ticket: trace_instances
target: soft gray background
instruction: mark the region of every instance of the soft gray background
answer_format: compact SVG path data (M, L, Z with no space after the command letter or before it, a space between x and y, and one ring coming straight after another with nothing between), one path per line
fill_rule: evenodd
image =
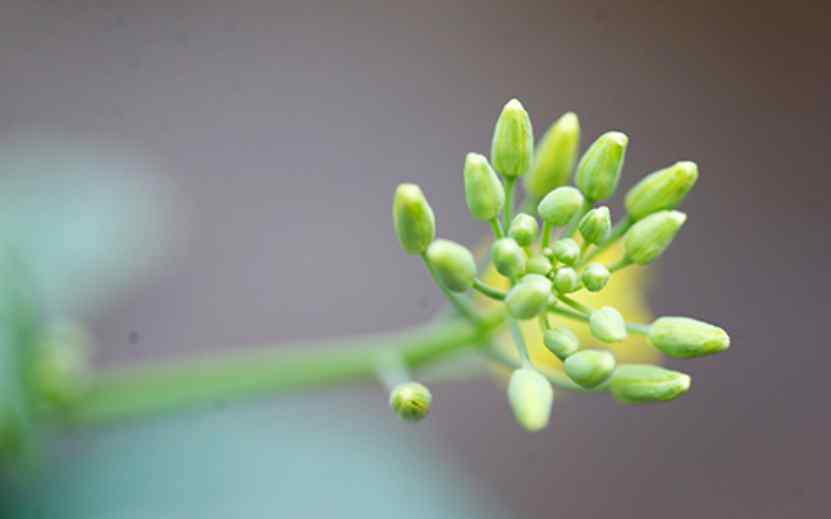
M707 2L680 7L673 2L572 2L323 4L241 1L136 2L3 0L0 4L0 140L35 134L124 144L158 162L174 182L189 215L189 238L156 276L93 320L103 363L214 351L229 345L256 345L396 329L427 320L441 302L418 262L400 252L391 230L389 204L395 184L407 180L421 183L437 212L440 235L475 244L484 229L466 215L460 169L466 151L487 151L492 124L503 102L516 95L525 103L539 132L566 109L580 113L586 139L614 127L631 135L624 188L644 173L680 158L699 161L702 180L685 207L692 216L679 241L665 257L651 298L657 309L719 322L731 332L734 347L722 357L683 364L695 376L694 392L671 406L623 408L602 397L565 399L558 405L553 427L539 435L524 434L512 421L500 388L488 381L437 386L435 411L427 423L405 434L423 449L435 449L522 516L566 514L577 519L615 512L621 517L771 517L824 515L830 431L825 374L831 356L823 330L828 313L827 228L829 79L828 8L822 4ZM368 389L354 393L372 420L387 420L382 393Z

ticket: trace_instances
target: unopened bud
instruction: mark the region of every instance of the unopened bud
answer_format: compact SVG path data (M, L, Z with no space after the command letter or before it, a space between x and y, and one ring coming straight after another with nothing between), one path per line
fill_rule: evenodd
M536 274L528 274L521 278L519 282L509 291L505 299L506 305L511 315L518 320L525 320L534 318L545 308L548 303L551 292L551 281L544 276Z
M666 401L672 400L686 393L690 389L691 379L686 374L652 365L640 364L619 365L611 378L610 387L611 391L615 398L623 403L636 404Z
M560 267L556 272L554 276L553 283L555 289L562 294L570 293L578 290L581 286L580 279L576 271L570 267Z
M558 328L553 328L544 332L543 339L544 345L556 356L561 360L565 360L579 350L580 344L576 335L571 329L563 327Z
M394 228L403 249L410 254L423 254L435 237L435 218L433 212L421 190L417 185L409 183L399 184L395 193L393 207Z
M649 340L657 348L664 353L672 357L689 358L698 357L715 354L725 350L730 346L730 340L728 335L722 328L700 321L685 317L661 317L652 324L649 330Z
M397 385L390 394L390 406L401 419L408 421L418 421L426 417L430 410L432 399L431 393L427 387L417 382L408 382Z
M559 261L566 265L572 266L576 263L580 256L580 246L572 239L566 238L557 241L553 244L552 249L553 256Z
M547 257L538 253L530 257L527 262L526 272L530 274L535 274L546 275L552 270L552 263Z
M603 289L606 285L611 276L611 275L608 269L605 265L598 263L588 264L582 273L581 278L584 286L591 292L597 292Z
M610 352L602 350L582 350L568 357L564 363L565 372L573 381L582 387L587 388L592 388L596 387L608 379L614 371L616 363L614 357Z
M628 192L625 198L625 204L627 211L633 220L639 220L657 211L675 209L684 199L696 183L698 176L698 168L696 163L688 161L678 162L667 168L652 173L645 177Z
M654 213L635 223L627 233L624 240L624 249L626 258L633 263L643 265L650 263L662 254L670 244L686 220L686 215L678 211L661 211Z
M612 131L601 135L589 148L582 157L578 165L576 177L576 185L590 201L600 201L610 198L614 193L618 184L628 144L628 137L620 132Z
M538 205L537 212L544 221L555 226L562 226L568 224L578 211L580 211L584 203L584 198L582 193L574 187L568 186L556 188L545 196Z
M576 114L569 112L560 117L549 129L543 137L536 152L531 170L527 176L525 182L526 190L534 197L541 198L552 190L567 183L572 172L577 155L579 146L580 127L578 118Z
M527 172L530 166L533 154L533 132L531 122L528 114L520 102L516 99L511 99L503 108L494 129L491 152L491 161L496 171L507 177L518 177Z
M590 210L581 220L579 224L579 230L584 240L588 243L593 244L597 244L605 240L609 235L611 231L611 219L609 209L605 206L601 206Z
M495 241L492 246L491 253L492 260L497 271L504 276L513 279L524 274L526 270L527 254L519 244L512 238L503 238Z
M536 240L539 228L536 219L525 213L520 213L515 216L510 225L509 230L509 236L515 239L518 244L523 247L528 247Z
M490 220L496 217L504 205L505 197L504 187L484 156L476 153L468 153L465 160L464 171L464 180L466 201L470 212L474 218L481 220Z
M589 322L592 335L596 338L604 342L610 343L622 341L627 337L627 332L625 322L621 314L615 309L609 306L605 306L595 310L591 313Z
M543 429L549 422L553 401L553 389L549 381L537 371L529 368L522 368L514 371L509 382L508 391L509 401L517 421L521 426L530 431L537 431Z
M446 288L454 292L464 292L472 286L476 275L476 265L474 257L466 247L449 240L437 239L431 243L427 250L427 258L440 281Z

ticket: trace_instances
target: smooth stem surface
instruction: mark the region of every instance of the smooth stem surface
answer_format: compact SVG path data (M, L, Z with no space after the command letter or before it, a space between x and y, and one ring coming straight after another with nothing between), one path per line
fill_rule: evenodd
M488 285L477 278L474 281L473 287L478 291L484 295L492 299L499 300L504 300L506 296L506 293L489 285Z
M513 206L516 188L517 178L515 177L505 177L505 189L506 193L504 206L503 229L509 229L512 217L513 217Z
M498 216L497 216L489 220L494 235L496 239L503 238L504 236L504 231L500 222Z
M572 219L566 229L563 235L563 238L571 238L576 232L580 222L587 212L588 213L590 211L593 205L593 202L587 199L585 199L581 208L578 212Z
M552 224L548 222L544 222L542 229L542 235L541 248L544 249L548 247L550 243L551 236L553 229Z

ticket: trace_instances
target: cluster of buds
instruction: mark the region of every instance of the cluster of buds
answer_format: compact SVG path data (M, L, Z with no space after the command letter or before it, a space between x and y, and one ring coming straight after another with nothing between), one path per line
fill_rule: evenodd
M538 320L545 347L563 363L565 374L576 389L608 390L622 403L644 403L671 400L689 391L690 376L649 364L618 364L611 351L581 344L576 333L562 320L587 325L593 339L606 344L622 341L630 334L644 335L654 347L670 357L690 358L714 354L729 348L729 336L719 327L687 317L661 317L650 323L631 323L611 304L593 308L578 301L580 291L601 292L615 273L631 265L648 265L661 256L686 222L686 214L676 210L698 180L697 164L685 160L651 173L629 190L625 197L626 214L615 223L605 203L617 191L629 139L623 132L611 131L598 137L578 160L580 131L577 115L565 113L548 129L535 153L531 120L520 102L514 99L506 103L495 125L490 158L471 152L465 158L463 173L467 206L473 217L489 224L495 237L488 255L495 271L507 280L507 292L483 282L473 254L464 245L436 237L435 216L421 189L415 184L399 184L394 196L393 211L395 231L405 252L421 256L439 287L462 316L476 326L483 318L467 293L473 291L505 304L500 310L511 327L521 363L514 370L508 386L508 399L519 424L532 431L547 426L554 397L550 379L531 363L518 321ZM407 385L407 391L395 391L392 397L393 408L407 419L422 417L429 409L429 393L422 385L417 392ZM622 239L620 258L608 265L597 260L598 255ZM522 213L513 210L518 179L523 178L526 195ZM567 185L573 176L574 186Z

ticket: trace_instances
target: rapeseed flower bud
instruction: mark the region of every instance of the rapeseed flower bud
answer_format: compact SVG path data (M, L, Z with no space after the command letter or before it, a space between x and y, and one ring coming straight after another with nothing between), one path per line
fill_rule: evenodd
M686 215L678 211L671 211L667 210L654 213L635 223L625 236L624 243L625 256L628 261L640 265L644 265L652 262L666 250L686 220Z
M528 247L536 240L539 228L537 220L531 216L525 213L520 213L515 216L510 225L508 234L522 247Z
M648 335L651 343L662 352L672 357L689 358L698 357L715 354L725 350L730 346L730 339L728 335L722 328L687 317L660 317L650 326Z
M465 247L449 240L437 239L431 243L426 252L427 258L440 281L446 288L454 292L464 292L472 286L476 275L476 264L472 253Z
M573 239L565 238L555 242L552 247L552 254L556 259L566 265L572 266L576 264L580 256L580 246Z
M571 175L578 152L580 131L579 121L576 114L570 112L565 114L555 121L543 137L536 152L530 172L525 178L525 186L528 193L538 199L543 197L552 190L567 183Z
M603 289L610 279L611 275L608 269L605 265L598 263L591 263L584 269L581 275L581 279L584 286L591 292L597 292Z
M470 212L474 218L485 221L496 218L505 203L505 193L503 185L484 156L476 153L468 153L465 160L464 171L464 179L466 202Z
M620 132L612 131L601 135L589 148L582 157L578 165L576 177L576 185L589 201L595 202L608 199L613 195L617 187L624 161L626 149L628 145L628 137Z
M503 238L495 241L492 246L491 251L492 260L497 271L504 276L513 279L522 275L526 272L527 255L521 246L512 238Z
M563 186L555 189L546 195L538 204L537 211L540 216L546 223L556 226L562 226L568 224L583 206L584 202L583 194L575 188L570 186Z
M627 332L625 322L620 313L615 309L609 306L605 306L595 310L591 313L589 322L591 331L593 336L601 341L610 343L622 341L627 337Z
M491 152L491 161L495 170L506 177L519 177L527 172L531 164L533 153L533 132L531 122L528 114L520 102L516 99L512 99L504 106L495 126L493 136Z
M426 417L429 412L431 407L432 397L431 393L427 387L417 382L408 382L397 385L390 394L389 402L391 407L399 417L406 421L418 421Z
M605 240L609 235L611 231L611 219L609 209L605 206L601 206L593 209L586 213L580 222L578 228L584 240L590 244L597 244Z
M596 387L608 379L614 371L616 362L614 357L610 352L602 350L583 350L573 354L566 359L564 363L565 372L573 381L582 387L587 388L592 388Z
M551 281L544 276L536 274L528 274L521 278L520 280L508 293L505 300L506 305L511 315L518 320L526 320L536 317L539 313L545 309L551 295Z
M610 379L610 389L615 398L623 403L636 404L657 402L673 400L687 392L690 388L691 378L686 374L652 365L640 364L619 365Z
M629 190L625 198L625 206L632 220L639 220L658 211L675 209L684 199L696 183L698 176L698 168L696 163L688 161L676 162L671 166L655 172L645 177Z
M393 211L394 229L403 249L410 254L423 254L435 237L435 216L421 190L417 185L409 183L399 184L394 196Z
M510 379L508 390L509 401L517 421L520 425L529 431L537 431L543 429L549 422L553 399L553 389L550 383L545 377L535 370L530 368L522 368L514 371Z
M559 327L546 330L543 335L543 340L545 347L561 360L565 360L580 349L580 344L576 335L571 329L563 327Z
M564 294L573 292L578 290L581 286L580 279L576 271L570 267L562 267L557 269L554 275L553 282L554 287L559 293Z
M537 253L530 257L527 262L526 272L530 274L535 274L546 275L552 270L552 263L547 257L539 253Z

